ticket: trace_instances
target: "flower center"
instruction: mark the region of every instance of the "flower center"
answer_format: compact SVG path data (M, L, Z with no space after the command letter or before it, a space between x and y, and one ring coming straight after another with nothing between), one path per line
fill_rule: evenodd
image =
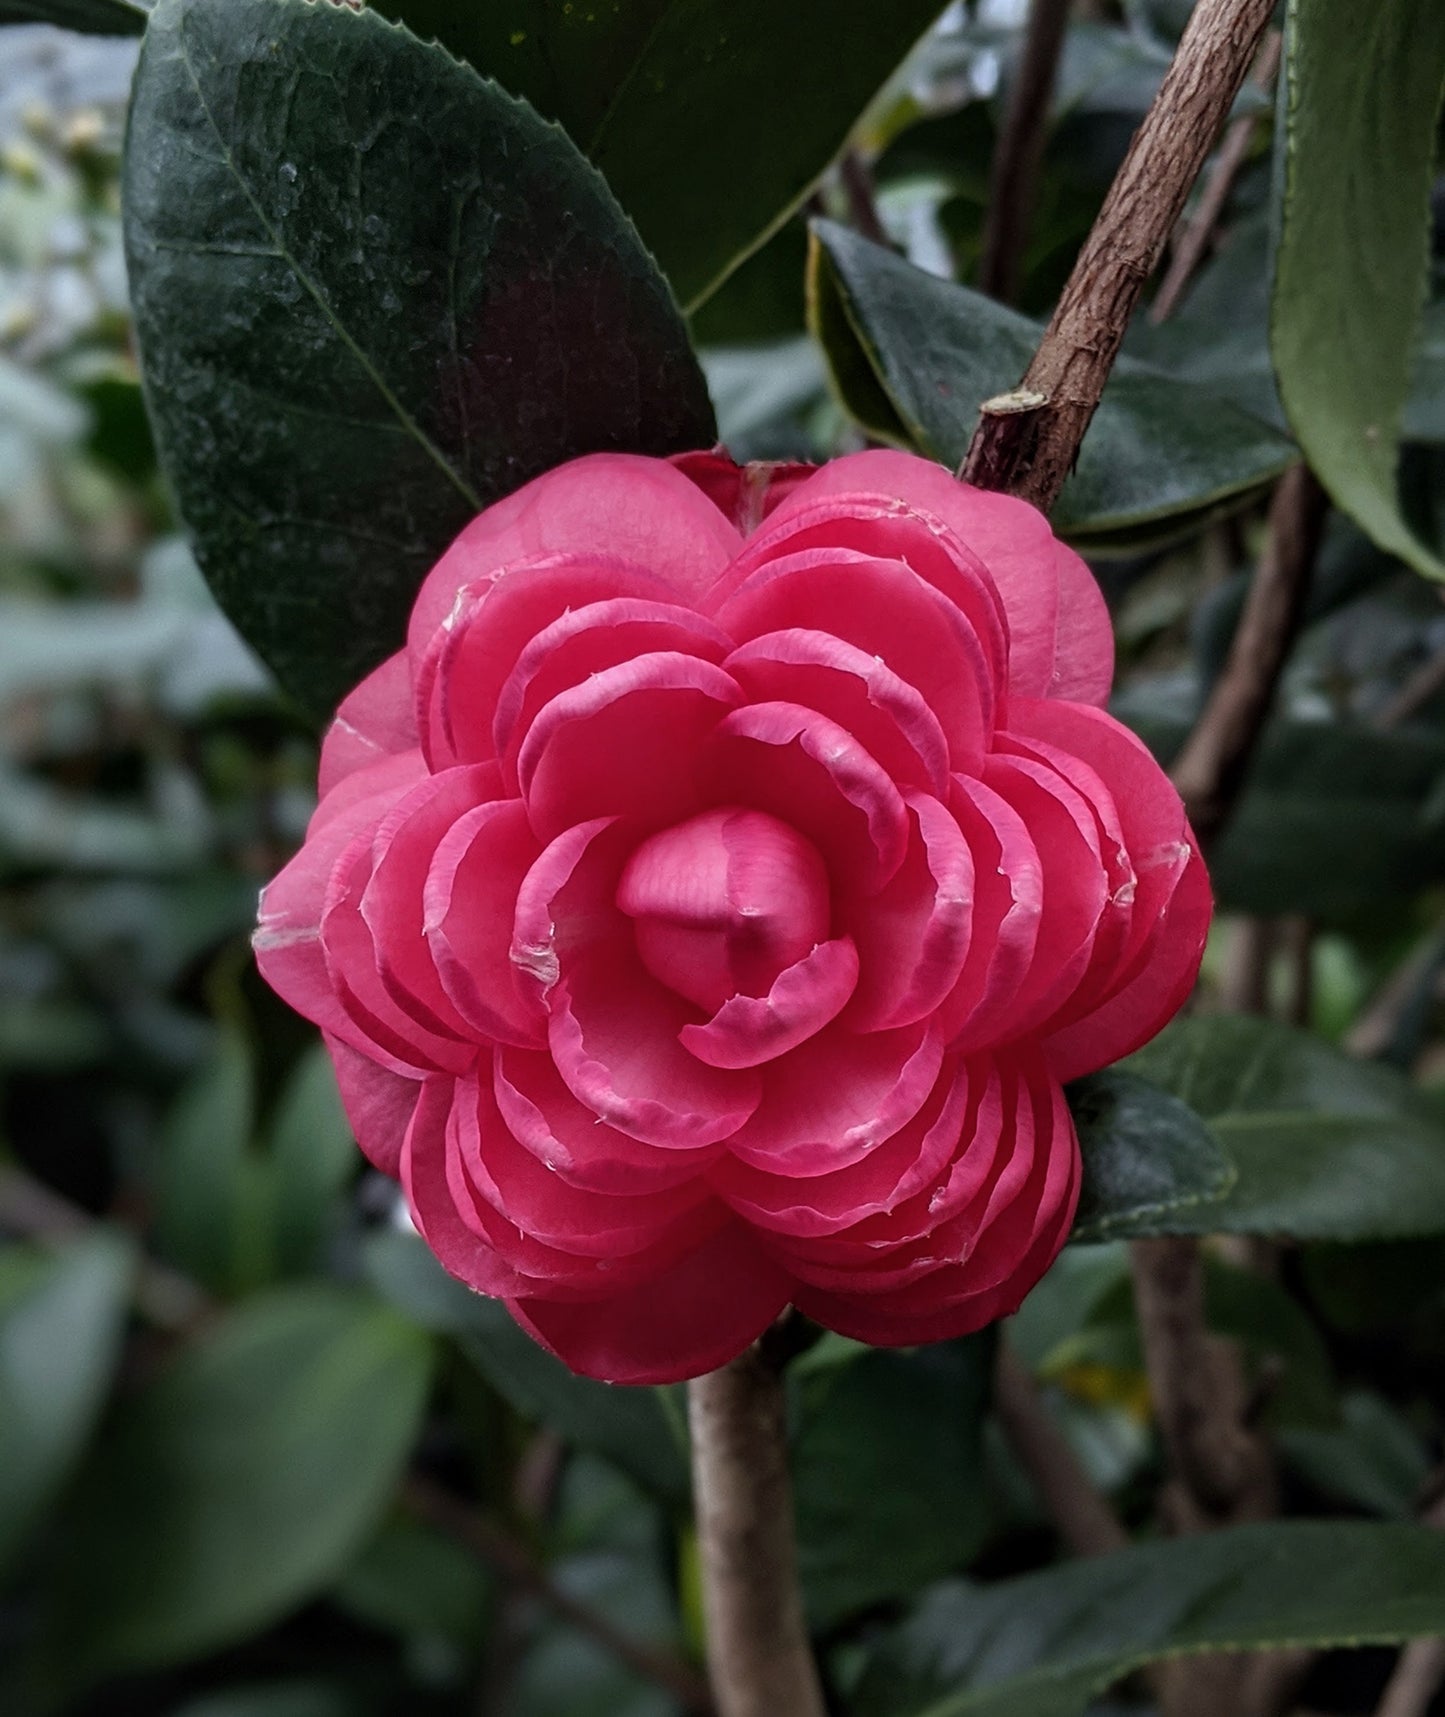
M778 974L805 956L830 935L830 903L827 873L814 846L785 823L760 811L722 806L653 835L636 849L622 874L616 904L634 921L637 950L644 966L662 983L712 1014L733 995L765 996Z

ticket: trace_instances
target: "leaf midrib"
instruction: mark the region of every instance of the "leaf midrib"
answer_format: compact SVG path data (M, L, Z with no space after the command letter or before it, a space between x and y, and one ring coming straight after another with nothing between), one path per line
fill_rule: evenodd
M485 506L480 496L427 435L394 394L370 358L335 313L320 288L286 245L278 228L271 222L244 175L205 95L199 74L187 48L185 19L177 30L178 52L202 112L220 148L225 165L278 254L310 296L334 332L358 362L404 431L412 436L457 491L477 513Z

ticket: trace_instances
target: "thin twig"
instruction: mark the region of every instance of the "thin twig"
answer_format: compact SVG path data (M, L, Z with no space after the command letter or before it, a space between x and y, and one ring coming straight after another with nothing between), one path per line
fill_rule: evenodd
M1020 59L1011 87L1006 113L993 156L979 282L982 292L1009 304L1016 296L1032 216L1036 180L1043 150L1058 61L1066 32L1071 0L1031 0Z
M1153 325L1161 323L1173 312L1204 255L1225 208L1233 183L1249 154L1259 124L1260 114L1243 114L1231 122L1204 185L1196 209L1182 224L1168 267L1147 315ZM1259 51L1251 81L1263 90L1271 89L1279 68L1282 48L1282 32L1269 30Z
M792 1497L787 1462L785 1397L780 1359L765 1339L726 1366L689 1383L688 1396L698 1537L709 1664L715 1700L722 1717L824 1717L823 1698L806 1631L799 1588Z
M855 149L848 149L837 164L839 181L847 201L851 224L860 235L876 244L891 247L892 241L879 214L872 177L863 159Z
M685 1660L635 1640L613 1626L609 1620L557 1587L524 1544L430 1480L413 1476L403 1483L402 1494L419 1515L448 1532L575 1628L591 1637L642 1677L657 1684L679 1699L689 1712L712 1713L713 1705L704 1679ZM4 1165L0 1167L0 1229L49 1244L94 1231L99 1220L18 1167ZM171 1336L184 1337L220 1309L200 1285L160 1262L143 1257L138 1266L134 1297L138 1310Z
M1273 0L1198 0L1173 61L1117 175L1067 283L1047 331L1018 390L1045 396L1042 407L1028 415L1021 435L1017 411L1003 420L1011 443L1006 461L991 444L1001 432L999 415L986 403L961 473L967 480L1015 494L1047 511L1071 469L1136 304L1246 74L1273 9Z
M994 1402L1005 1435L1067 1546L1077 1555L1088 1557L1102 1555L1125 1548L1131 1539L1103 1495L1099 1493L1068 1442L1043 1405L1031 1374L1006 1342L999 1343Z
M1426 1717L1445 1679L1445 1639L1429 1638L1412 1641L1402 1651L1376 1711L1375 1717Z
M479 1558L498 1570L510 1584L530 1594L557 1616L593 1640L644 1679L670 1692L689 1712L706 1713L715 1709L705 1681L690 1665L673 1654L638 1641L559 1587L526 1547L492 1521L431 1480L415 1474L406 1480L401 1494L410 1508L422 1519L472 1551Z
M1373 719L1376 729L1388 730L1409 719L1445 688L1445 649L1441 649L1416 668L1391 699L1382 706Z
M1302 465L1289 470L1277 485L1270 509L1268 544L1249 591L1226 664L1171 772L1201 845L1207 849L1229 820L1273 701L1279 678L1302 617L1311 574L1327 512L1327 498L1313 475Z

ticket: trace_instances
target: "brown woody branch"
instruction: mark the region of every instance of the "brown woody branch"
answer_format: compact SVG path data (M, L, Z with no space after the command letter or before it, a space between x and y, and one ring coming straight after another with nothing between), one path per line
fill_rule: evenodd
M1298 465L1279 480L1270 509L1268 542L1245 603L1225 667L1171 772L1202 846L1207 850L1229 819L1274 698L1278 681L1303 614L1310 576L1322 534L1329 502L1308 468Z
M716 1705L722 1717L824 1717L824 1703L804 1621L798 1578L792 1495L787 1463L786 1415L781 1359L766 1337L733 1362L688 1384L696 1512L709 1666Z
M1071 469L1138 300L1246 74L1273 9L1273 0L1198 0L1175 57L1115 179L1020 389L1045 396L1043 406L1029 416L1023 435L1015 412L1006 428L1012 442L1007 459L999 458L991 447L1005 420L986 403L961 473L967 480L1015 494L1048 511Z
M1232 186L1252 147L1260 116L1246 113L1231 121L1194 212L1184 221L1174 245L1169 265L1148 313L1151 324L1160 324L1173 312L1200 263L1224 211ZM1264 91L1272 86L1279 67L1282 50L1282 33L1270 30L1260 50L1251 81Z

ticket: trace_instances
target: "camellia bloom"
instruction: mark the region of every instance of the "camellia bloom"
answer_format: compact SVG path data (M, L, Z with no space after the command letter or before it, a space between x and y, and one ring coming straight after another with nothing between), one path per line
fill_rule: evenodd
M322 749L319 805L301 851L264 893L255 947L269 983L325 1032L360 1146L403 1185L417 1226L448 1271L490 1296L576 1371L623 1383L680 1380L733 1358L790 1302L827 1327L874 1344L907 1344L964 1334L1016 1308L1064 1243L1077 1199L1080 1154L1060 1084L1136 1049L1172 1016L1192 988L1211 911L1207 879L1177 795L1142 744L1101 709L1112 675L1112 631L1092 575L1029 505L962 485L925 460L880 450L809 469L738 468L719 456L588 456L537 479L469 524L419 590L407 643L344 701Z

